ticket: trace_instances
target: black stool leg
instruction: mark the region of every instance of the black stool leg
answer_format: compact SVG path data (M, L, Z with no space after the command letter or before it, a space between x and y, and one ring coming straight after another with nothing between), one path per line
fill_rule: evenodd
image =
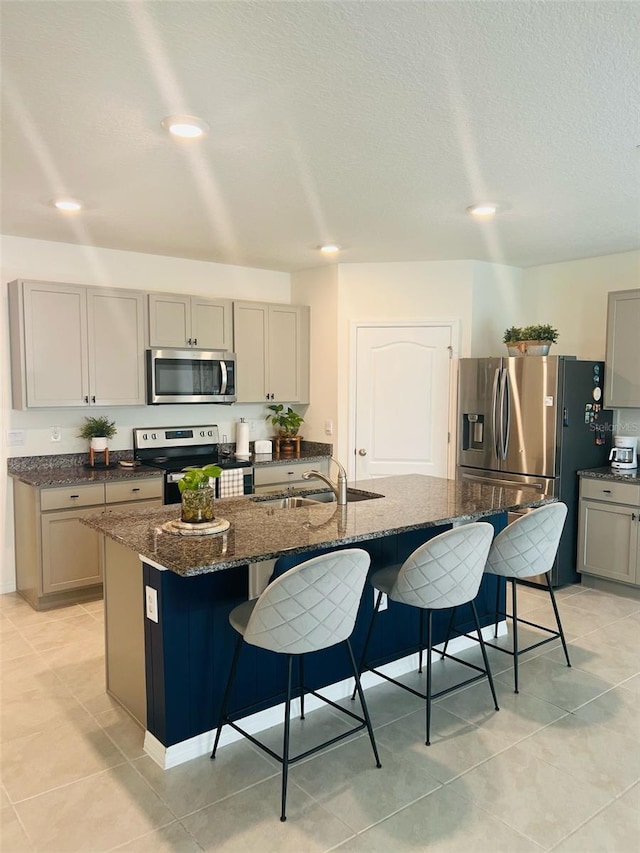
M288 670L287 693L285 707L284 734L282 761L282 785L281 808L281 822L286 821L286 803L289 760L290 724L290 715L292 684L292 675L293 655L288 655Z
M492 675L484 642L474 601L471 601L470 603L481 649L485 668L494 702L495 710L499 710L499 708Z
M300 715L300 719L303 720L305 719L304 708L304 655L300 653L299 660L299 677L300 699L300 707L301 711Z
M238 635L230 672L223 697L221 708L213 749L210 758L214 760L219 741L223 725L223 721L226 716L231 689L235 678L238 662L241 646L243 640L242 635Z
M454 624L455 615L457 610L457 605L451 609L451 612L449 622L445 636L445 643L441 653L441 659L445 659L444 658L446 654L451 634Z
M431 659L432 645L432 609L427 610L427 674L426 697L426 738L425 745L430 746L431 711L432 677L432 663Z
M372 747L376 761L376 767L380 768L381 766L367 705L364 697L364 693L362 689L359 675L351 645L347 638L346 643L354 674L356 687L363 711L364 716Z
M378 613L383 593L380 591L378 594L366 637L365 642L360 660L360 664L358 669L359 673L363 672L365 666L366 656L373 630L374 623ZM351 696L351 700L354 702L357 690L357 685L356 685Z
M419 660L418 673L422 674L423 668L423 652L425 640L424 636L425 634L425 627L424 612L422 609L418 609L419 629Z
M496 598L495 615L494 636L494 640L498 635L499 611L500 597L500 577L496 575Z
M545 576L554 611L556 621L568 667L572 667L569 658L567 645L562 627L555 597L551 584L549 571L545 575Z
M517 605L516 579L514 578L510 580L512 587L512 611L513 633L513 646L514 668L514 691L517 695L519 692L518 673L518 659L519 655L518 642L518 628Z

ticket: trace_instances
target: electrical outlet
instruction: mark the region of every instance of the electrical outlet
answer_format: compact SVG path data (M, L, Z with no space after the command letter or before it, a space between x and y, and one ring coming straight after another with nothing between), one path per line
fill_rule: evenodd
M333 433L333 424L332 420L326 420L324 426L325 434L328 435L332 435Z
M52 442L59 442L61 439L61 428L58 426L52 426L50 436Z
M146 611L146 617L151 621L158 623L158 613L157 590L147 585L145 587Z
M377 612L385 611L388 607L388 598L387 594L383 593L381 598L380 605ZM379 592L374 589L374 608L376 603Z

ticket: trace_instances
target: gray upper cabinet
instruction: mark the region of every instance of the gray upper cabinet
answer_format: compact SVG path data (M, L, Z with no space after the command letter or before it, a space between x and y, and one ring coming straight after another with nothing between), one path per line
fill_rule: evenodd
M149 296L149 341L151 347L175 347L179 348L192 347L199 349L232 351L232 301L176 294L152 293Z
M604 404L605 408L640 408L640 289L622 291L616 291L608 293L607 336Z
M143 405L145 401L144 362L144 294L135 291L85 287L77 285L19 280L9 283L9 297L13 407L17 409L44 407L117 406Z
M237 402L294 402L307 403L309 398L309 307L251 302L235 302L233 306L234 328L234 346L237 362Z

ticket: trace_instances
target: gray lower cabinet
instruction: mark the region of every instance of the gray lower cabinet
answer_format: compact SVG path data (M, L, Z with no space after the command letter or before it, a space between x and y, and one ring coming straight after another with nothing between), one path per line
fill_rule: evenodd
M325 460L315 460L311 462L291 461L292 462L261 465L254 467L254 493L259 494L281 491L288 488L308 488L316 485L319 490L326 487L318 478L307 481L302 479L302 474L308 470L315 469L326 475L329 475L329 458Z
M580 513L578 533L578 569L580 573L632 585L640 585L640 484L582 478L580 485Z
M98 532L79 523L79 518L105 512L126 511L134 507L162 506L162 478L156 477L147 479L47 488L38 488L14 479L14 508L16 579L18 592L38 611L100 597L102 593L102 538Z
M606 354L606 364L604 390L604 408L640 408L640 289L624 291L615 291L608 294Z

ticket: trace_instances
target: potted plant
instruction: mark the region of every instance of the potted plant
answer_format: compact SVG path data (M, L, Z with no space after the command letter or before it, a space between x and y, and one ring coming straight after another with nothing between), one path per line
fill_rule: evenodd
M270 420L273 426L277 428L279 436L283 438L291 438L297 435L300 426L304 419L300 414L296 412L289 406L285 413L283 404L273 404L266 407L271 411L265 417L266 420Z
M181 520L186 523L195 524L214 521L214 497L215 493L212 480L220 476L221 468L215 465L211 464L201 467L188 466L184 470L184 476L178 480L178 486L181 496Z
M503 341L507 346L509 355L547 355L551 345L557 341L558 331L550 325L545 324L522 327L511 327L506 329L503 336Z
M97 417L85 417L85 423L81 428L78 434L79 437L89 440L91 449L95 451L105 451L107 448L108 440L116 434L117 430L114 421L110 421L108 417L103 416Z

